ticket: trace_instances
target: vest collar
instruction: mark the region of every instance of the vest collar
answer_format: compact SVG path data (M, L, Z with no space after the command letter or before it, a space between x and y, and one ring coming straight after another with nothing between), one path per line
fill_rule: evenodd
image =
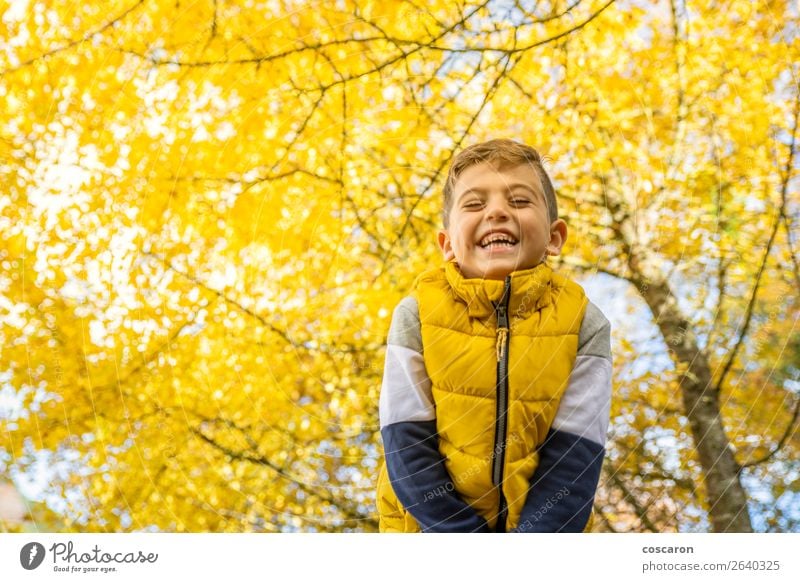
M544 262L531 269L511 272L511 295L509 303L509 315L513 318L526 318L532 313L548 305L551 300L550 286L553 269ZM502 298L505 281L474 278L468 279L463 277L455 261L448 261L445 266L445 276L456 297L467 305L469 317L482 318L490 316L495 310L494 304Z

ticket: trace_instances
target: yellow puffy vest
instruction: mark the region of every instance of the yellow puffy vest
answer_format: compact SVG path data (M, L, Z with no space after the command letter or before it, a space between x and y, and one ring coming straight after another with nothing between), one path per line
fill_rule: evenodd
M499 515L505 516L505 531L516 527L538 459L537 449L548 433L575 362L579 332L588 300L579 285L557 274L546 264L510 274L510 294L504 298L505 280L464 279L454 261L424 273L416 281L413 292L419 306L424 362L432 384L440 449L457 493L482 516L495 531ZM377 501L381 532L418 532L420 527L395 496L384 465L378 475ZM498 328L496 304L507 298L508 332ZM507 383L502 382L501 353L507 358Z

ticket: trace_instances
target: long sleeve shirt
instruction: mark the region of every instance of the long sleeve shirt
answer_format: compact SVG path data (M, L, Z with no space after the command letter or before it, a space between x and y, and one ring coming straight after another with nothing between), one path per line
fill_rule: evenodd
M436 426L436 411L431 392L431 383L425 368L418 307L414 297L407 297L395 308L389 334L379 408L381 430L388 473L396 496L425 532L489 532L486 520L459 497L439 450ZM604 455L609 416L611 387L610 324L599 309L590 301L580 329L577 356L568 384L549 432L539 449L539 463L533 476L516 532L582 532L589 518Z

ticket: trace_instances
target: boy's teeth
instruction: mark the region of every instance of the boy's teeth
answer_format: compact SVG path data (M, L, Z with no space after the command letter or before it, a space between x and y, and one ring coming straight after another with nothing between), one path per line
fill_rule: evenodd
M506 235L490 235L482 241L481 246L487 247L493 244L502 244L512 246L517 243L510 236Z

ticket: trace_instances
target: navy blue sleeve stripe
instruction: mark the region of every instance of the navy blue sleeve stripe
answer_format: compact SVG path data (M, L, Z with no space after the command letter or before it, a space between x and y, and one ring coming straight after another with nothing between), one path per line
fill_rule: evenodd
M560 532L578 533L583 531L589 519L605 453L604 447L593 441L567 432L551 430L540 449L539 463L531 481L531 485L516 530L523 533Z
M393 490L407 511L415 518L423 532L489 532L487 522L457 495L452 480L445 467L444 460L438 448L438 439L435 420L391 423L381 429L387 469Z

